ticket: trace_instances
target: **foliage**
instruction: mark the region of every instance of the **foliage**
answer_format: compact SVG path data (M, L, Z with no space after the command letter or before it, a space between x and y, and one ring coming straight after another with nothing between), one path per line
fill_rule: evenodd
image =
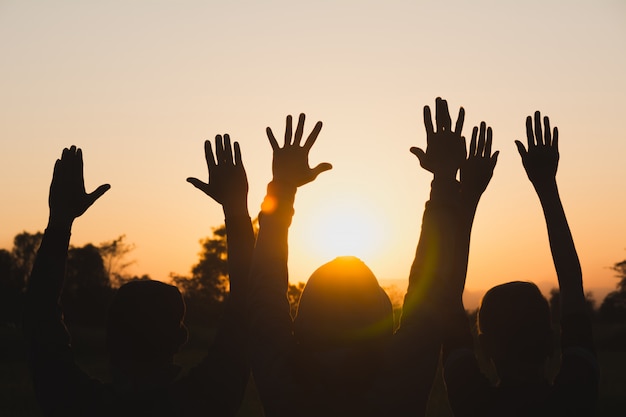
M552 316L553 322L560 322L561 312L560 291L556 288L552 288L550 292L549 303ZM587 292L585 295L585 308L588 314L592 317L594 317L596 313L596 301L594 297L592 292Z
M16 278L21 286L24 287L32 269L37 252L44 234L39 232L34 233L34 234L24 231L14 237L12 253L15 264L15 268Z
M63 306L65 321L71 324L88 324L99 325L104 324L107 308L113 293L99 248L91 244L80 247L69 247L66 268L66 273L61 301Z
M619 280L617 287L619 292L626 293L626 260L616 263L610 268L617 273L616 276Z
M200 240L201 248L198 263L192 266L191 276L184 276L176 274L170 274L170 279L182 291L187 307L187 321L204 323L208 320L214 319L218 316L220 307L228 292L228 269L227 254L226 227L223 225L214 229L211 237Z
M134 260L128 261L124 258L135 249L135 245L126 242L126 235L123 234L113 240L100 243L98 249L103 260L106 273L113 287L119 287L125 283L137 279L150 279L145 275L142 277L131 277L125 273L126 269L135 262Z
M292 318L296 316L298 306L301 295L306 283L298 282L296 285L289 283L288 287L288 291L287 295L289 300L290 305L290 309Z
M600 307L600 317L606 321L615 322L622 322L626 321L626 260L614 264L611 269L616 272L616 278L620 279L617 285L617 291L614 291L608 294Z

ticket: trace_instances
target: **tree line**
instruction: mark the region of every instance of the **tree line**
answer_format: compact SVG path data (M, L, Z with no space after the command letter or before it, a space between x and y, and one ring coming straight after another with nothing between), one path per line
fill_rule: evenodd
M135 246L127 242L125 234L115 239L97 244L89 243L83 246L70 246L66 267L66 275L61 301L63 307L65 322L70 325L104 325L108 306L116 289L125 283L134 280L143 280L152 279L147 275L132 275L127 273L127 269L134 262L128 259ZM186 322L190 324L212 325L220 315L221 307L229 292L228 281L227 246L225 224L213 229L212 235L200 240L200 250L197 263L192 266L189 275L171 273L168 279L182 291L187 307ZM14 236L12 249L0 249L0 325L20 326L21 321L21 313L27 281L43 236L41 232L31 233L24 231ZM304 283L290 285L288 294L294 314Z
M125 234L114 239L97 245L90 243L79 247L71 245L68 252L66 280L61 301L63 306L66 323L82 325L103 325L109 303L116 289L125 283L133 280L152 279L147 275L129 275L126 269L134 262L127 260L135 245L127 242ZM187 307L186 321L191 324L211 325L218 319L223 302L228 295L228 273L226 231L224 224L212 230L212 235L200 240L201 249L197 263L191 267L190 275L170 274L169 280L179 288L183 294ZM26 284L43 235L41 232L31 233L25 231L14 236L12 250L0 249L0 324L19 326ZM587 306L599 320L611 322L626 322L626 260L614 264L611 268L616 274L618 281L615 291L609 293L597 310L591 294L587 295ZM292 317L295 313L304 283L289 284L288 296L292 309ZM549 299L554 314L559 310L559 290L552 290Z

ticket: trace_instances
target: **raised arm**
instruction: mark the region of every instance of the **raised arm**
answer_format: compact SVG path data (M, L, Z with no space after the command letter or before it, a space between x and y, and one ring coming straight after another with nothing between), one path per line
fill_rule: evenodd
M424 415L438 361L441 343L442 303L446 283L452 271L451 267L455 244L456 221L458 216L459 190L456 174L465 156L464 139L461 135L465 110L461 109L453 131L446 101L438 98L436 104L436 131L433 126L430 109L427 105L424 112L427 140L426 151L415 147L410 150L418 157L422 167L433 173L430 198L426 205L422 219L422 225L414 260L410 270L408 290L404 302L400 327L394 336L384 373L381 379L383 404L379 411L383 416L387 412L391 415Z
M499 152L492 153L492 129L482 122L479 127L474 127L467 158L461 166L460 174L461 182L461 195L459 221L457 228L457 241L453 261L453 271L446 292L446 304L443 341L443 354L444 374L449 401L454 414L460 416L481 414L478 410L490 391L489 381L482 374L476 360L470 326L462 299L467 270L472 226L478 204L492 177Z
M214 341L208 355L201 365L190 372L189 390L195 390L196 397L205 399L211 410L226 415L235 415L243 399L250 371L247 349L248 322L246 305L249 291L249 274L254 244L254 234L247 204L248 186L246 173L243 165L239 143L235 142L231 145L230 135L226 134L215 136L215 154L209 140L205 141L204 148L208 171L208 183L190 176L187 181L223 206L227 236L227 249L230 290Z
M535 126L533 132L533 121L530 115L526 118L527 148L519 141L515 142L521 157L524 168L541 202L547 227L551 251L558 278L561 297L561 309L563 317L573 313L585 313L585 305L581 267L559 194L556 179L556 174L559 160L558 141L558 128L551 129L548 116L543 118L545 132L542 128L541 114L537 111L534 115Z
M71 228L75 219L80 216L100 197L111 187L107 184L101 185L93 193L86 193L84 183L82 151L73 146L63 150L61 158L56 161L49 196L49 220L28 282L24 318L24 330L29 349L29 357L33 374L35 393L45 415L73 415L83 406L88 406L96 393L95 386L99 384L90 378L78 368L74 362L70 344L70 337L63 322L62 311L59 301L63 285Z
M260 228L254 253L251 274L251 281L252 292L249 303L251 348L251 357L254 376L265 411L266 415L296 415L299 411L298 393L293 380L293 366L295 342L293 338L290 308L287 296L288 282L287 262L288 258L288 231L294 211L293 205L297 188L315 179L322 172L332 168L327 162L310 169L308 158L309 153L323 125L319 121L302 145L305 115L301 113L294 135L292 131L292 117L287 116L284 144L280 147L271 129L267 127L267 135L273 150L273 160L272 164L273 178L268 185L259 220Z

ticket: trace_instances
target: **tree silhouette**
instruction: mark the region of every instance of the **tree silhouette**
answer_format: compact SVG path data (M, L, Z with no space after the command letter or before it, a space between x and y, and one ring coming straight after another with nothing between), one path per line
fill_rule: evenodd
M62 303L66 322L70 324L99 325L104 324L107 308L113 293L112 287L99 248L91 244L80 247L70 247L66 267L66 274L62 299Z
M106 273L113 287L119 287L125 283L133 280L142 279L150 279L146 275L139 277L131 277L125 273L126 269L136 261L132 260L130 261L126 260L127 255L135 249L135 245L131 243L126 243L126 235L122 234L116 239L109 241L100 243L98 248L103 260Z
M610 268L616 272L616 277L620 280L617 284L617 291L614 291L608 294L601 305L599 310L601 318L607 321L617 321L622 322L626 321L626 260L616 263Z
M187 321L208 324L207 321L213 321L218 317L221 304L224 300L228 292L228 274L226 229L225 224L213 229L211 237L200 240L201 248L199 255L199 261L191 268L191 276L184 276L171 273L170 278L183 294L187 307Z
M4 249L0 249L0 324L7 324L16 325L20 319L20 310L24 288L24 282L18 278L16 271L16 264L12 253Z
M42 232L31 233L24 231L14 236L12 254L15 264L15 279L18 281L22 288L25 288L26 283L32 269L36 254L40 245L43 236Z

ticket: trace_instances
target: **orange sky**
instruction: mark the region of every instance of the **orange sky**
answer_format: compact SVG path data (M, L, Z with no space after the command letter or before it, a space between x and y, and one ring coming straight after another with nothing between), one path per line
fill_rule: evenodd
M556 283L540 206L520 163L513 141L524 138L524 117L539 109L560 129L561 160L557 178L582 264L587 289L611 289L617 283L608 267L626 257L626 222L624 215L626 80L626 4L621 1L388 1L248 2L160 1L0 1L0 220L0 247L9 248L15 233L44 229L47 217L47 192L54 162L63 147L74 143L84 149L88 189L108 181L113 187L74 227L72 244L98 243L125 234L136 246L134 272L165 280L171 271L185 275L197 258L198 241L223 221L219 206L184 181L187 176L205 176L202 140L227 132L240 143L250 183L250 211L256 214L271 173L271 151L264 133L266 125L282 130L285 114L307 113L310 128L317 119L325 123L312 155L312 163L330 161L335 168L298 192L290 249L292 280L303 280L322 263L337 255L323 239L333 232L325 226L336 221L366 247L353 247L355 239L346 239L347 251L357 251L381 279L404 279L409 272L430 179L407 149L425 144L421 107L442 95L455 113L461 104L466 108L466 136L483 119L494 128L494 148L501 151L493 180L480 205L475 224L467 286L475 291L512 279L536 280L548 288Z

